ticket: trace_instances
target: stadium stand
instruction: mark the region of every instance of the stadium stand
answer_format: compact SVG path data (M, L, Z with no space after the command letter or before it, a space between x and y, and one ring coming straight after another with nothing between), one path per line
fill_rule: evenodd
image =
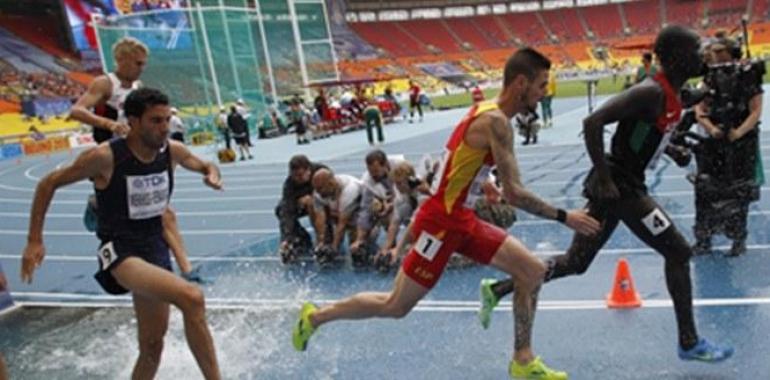
M617 37L622 35L624 29L620 11L620 4L607 4L605 5L586 7L579 9L589 28L596 38L603 39Z
M620 5L623 9L623 12L626 17L631 33L638 34L652 34L660 27L661 23L658 5L659 2L653 1L642 1L638 2L621 3Z
M436 47L439 51L430 51L436 53L453 53L461 51L459 44L453 37L442 20L434 19L436 20L414 20L398 22L397 25L411 35L415 40L428 45L429 50L431 50L430 46Z
M461 42L467 43L470 49L486 50L500 47L501 45L491 37L484 34L477 24L473 22L473 18L463 17L465 18L452 18L445 20L449 30L456 34L460 37Z
M729 0L711 0L707 6L706 15L710 27L731 27L738 24L741 18L747 9L747 1Z
M665 2L666 16L665 22L669 24L681 24L696 28L700 26L700 22L703 18L704 12L703 5L707 2L697 1L680 1L674 0L672 1Z
M768 11L770 8L770 0L753 0L751 4L750 10L751 22L764 22L768 20Z

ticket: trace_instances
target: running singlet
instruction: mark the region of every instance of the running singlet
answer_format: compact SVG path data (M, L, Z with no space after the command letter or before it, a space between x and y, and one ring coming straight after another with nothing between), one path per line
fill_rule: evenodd
M125 138L119 138L109 142L113 154L114 170L108 186L102 190L96 189L98 222L97 236L103 241L109 241L115 239L133 239L162 234L161 216L167 207L173 188L173 178L171 166L171 156L168 145L159 151L152 163L144 163L135 157L128 147Z
M682 106L679 98L662 72L658 72L652 79L658 83L664 91L665 101L665 108L663 113L659 116L654 124L643 121L636 121L634 125L627 128L619 128L612 139L611 152L608 159L615 174L620 174L626 179L638 186L644 186L644 170L655 168L659 159L668 145L672 133L681 116Z
M474 217L474 207L477 199L483 196L482 187L495 163L490 149L476 149L465 144L464 139L467 130L475 119L481 114L498 108L496 103L490 101L474 105L455 128L445 148L445 152L435 178L432 184L432 197L425 203L435 210L440 209L444 214L463 219Z
M126 98L131 91L138 89L141 85L141 81L134 81L129 88L124 88L115 73L108 73L107 76L111 83L111 97L104 103L95 107L94 112L96 115L120 122L127 123L123 110L123 106ZM93 127L93 137L97 144L112 138L114 133L103 128L99 128Z

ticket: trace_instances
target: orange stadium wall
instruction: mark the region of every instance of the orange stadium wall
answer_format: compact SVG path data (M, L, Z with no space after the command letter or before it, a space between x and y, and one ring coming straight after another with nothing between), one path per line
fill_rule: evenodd
M64 136L62 137L53 137L38 141L27 138L22 140L22 148L25 155L45 154L55 152L66 150L70 148L70 142L68 137Z

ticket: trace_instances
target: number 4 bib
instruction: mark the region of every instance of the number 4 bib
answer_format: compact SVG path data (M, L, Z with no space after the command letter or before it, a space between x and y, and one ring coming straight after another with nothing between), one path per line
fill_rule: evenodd
M642 219L643 223L652 234L654 237L665 231L671 224L671 223L663 212L658 208L656 208L649 214Z

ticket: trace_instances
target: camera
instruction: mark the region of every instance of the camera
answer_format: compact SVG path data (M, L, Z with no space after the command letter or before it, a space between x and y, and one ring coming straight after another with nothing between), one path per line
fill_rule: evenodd
M317 263L323 268L327 268L333 266L338 262L338 258L339 254L335 249L328 245L323 245L315 249L314 254L316 258Z
M421 183L422 182L419 178L412 176L407 179L409 187L413 190L417 188Z
M391 259L392 255L390 252L385 252L385 253L374 256L372 266L379 272L385 274L389 272L391 268L395 267L397 265L398 261L391 263Z
M289 239L286 249L279 250L280 257L283 264L293 264L298 262L300 257L307 255L310 249L310 242L300 237L294 237Z
M748 101L756 92L757 87L761 86L762 78L765 73L765 63L759 59L749 61L739 61L709 65L708 70L704 78L704 82L709 89L708 94L709 100L709 117L715 125L721 125L724 130L728 131L743 122L748 115Z

